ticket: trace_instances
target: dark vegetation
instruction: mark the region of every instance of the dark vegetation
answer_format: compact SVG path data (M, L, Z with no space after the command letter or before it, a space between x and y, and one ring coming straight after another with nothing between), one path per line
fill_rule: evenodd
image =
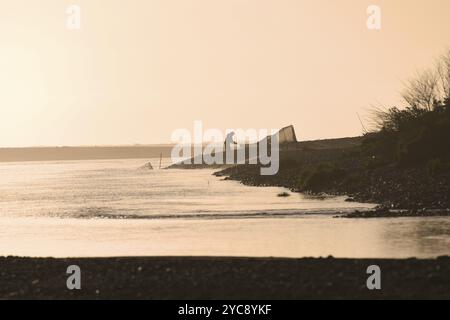
M275 185L287 187L295 191L315 193L344 194L351 195L354 200L378 203L385 208L395 208L417 210L450 208L450 50L446 55L442 56L432 70L425 71L407 83L403 95L405 104L402 108L394 107L386 109L380 108L372 110L373 131L365 133L362 139L357 144L344 147L338 145L324 149L299 145L295 148L282 149L280 156L280 170L276 176L259 176L259 167L243 165L225 169L217 174L252 185Z

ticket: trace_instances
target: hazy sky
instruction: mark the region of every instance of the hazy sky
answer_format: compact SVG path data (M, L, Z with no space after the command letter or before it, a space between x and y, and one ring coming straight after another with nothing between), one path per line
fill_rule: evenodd
M195 0L38 0L0 0L0 146L122 144L170 142L171 131L178 128L192 128L194 120L202 120L207 128L277 128L290 124L295 125L299 139L351 136L361 134L361 128L356 113L364 115L368 107L377 101L389 105L397 102L402 83L417 70L429 66L435 58L450 46L450 1L446 0ZM81 31L69 31L66 27L66 7L73 3L82 7ZM380 5L382 12L382 30L372 32L366 28L367 8L370 4Z

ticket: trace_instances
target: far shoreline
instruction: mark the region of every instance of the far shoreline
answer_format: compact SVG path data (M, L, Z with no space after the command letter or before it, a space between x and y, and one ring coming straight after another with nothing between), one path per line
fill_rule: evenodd
M115 146L72 146L50 147L33 147L11 148L0 148L0 163L27 162L52 161L67 161L90 160L107 160L130 159L143 159L158 158L162 155L163 158L170 158L173 146L168 144L163 144L159 145L137 145Z

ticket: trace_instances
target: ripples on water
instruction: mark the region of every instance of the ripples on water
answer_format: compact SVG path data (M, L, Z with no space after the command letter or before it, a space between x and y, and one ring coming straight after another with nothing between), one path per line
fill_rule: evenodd
M147 162L143 160L105 160L101 161L81 161L13 163L0 164L0 255L51 256L61 257L82 256L208 255L221 256L268 256L295 257L314 256L403 258L408 257L433 257L450 253L450 219L442 217L426 218L366 219L333 219L331 214L341 211L369 208L374 205L345 202L343 197L306 197L300 194L293 194L289 197L276 197L285 189L248 187L232 181L224 181L212 175L212 170L150 170L138 169ZM159 158L151 161L157 166ZM166 160L162 166L170 164Z
M276 197L284 188L269 188L247 187L236 182L224 181L212 175L213 170L150 170L141 168L146 160L108 160L100 161L26 163L0 164L0 215L5 216L25 216L40 217L44 216L74 218L131 218L135 219L188 217L197 218L224 218L236 216L251 217L261 217L273 215L289 215L307 212L319 212L331 209L343 210L351 208L366 208L371 206L345 202L343 197L331 197L323 199L294 194L286 198ZM153 159L152 163L155 167L159 160ZM169 164L167 158L162 165Z

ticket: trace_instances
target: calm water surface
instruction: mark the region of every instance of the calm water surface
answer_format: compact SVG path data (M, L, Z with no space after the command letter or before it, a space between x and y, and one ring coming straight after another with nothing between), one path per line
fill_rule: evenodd
M450 218L351 219L334 219L332 214L356 209L368 209L374 205L344 202L345 197L309 197L298 193L284 199L276 196L286 189L249 187L213 176L213 170L153 170L140 169L146 160L121 160L10 163L0 164L0 255L51 256L59 257L76 256L192 255L263 256L302 257L307 256L366 257L433 257L450 253ZM151 159L152 164L158 168L159 160ZM164 159L163 167L169 164Z

